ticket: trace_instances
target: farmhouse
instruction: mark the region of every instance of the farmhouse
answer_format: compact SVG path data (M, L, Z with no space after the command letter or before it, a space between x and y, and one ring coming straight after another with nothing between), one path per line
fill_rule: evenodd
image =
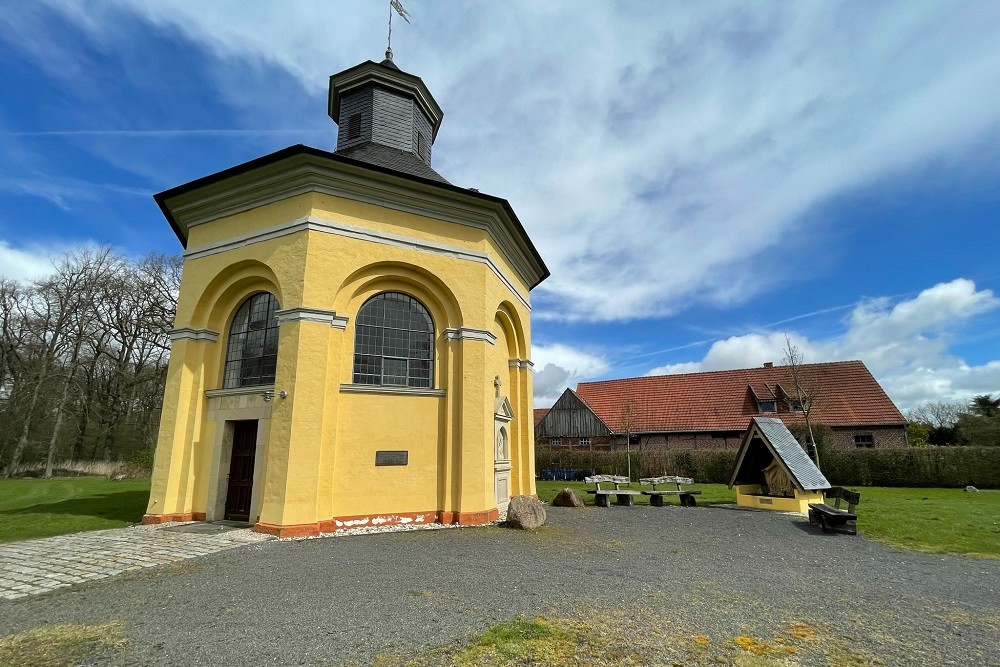
M444 114L420 77L399 70L388 53L382 62L367 61L330 77L328 113L339 126L336 152L296 145L158 194L155 199L184 247L184 265L150 499L144 522L228 519L253 523L257 531L283 536L308 536L348 526L402 522L482 523L496 519L513 494L534 494L529 294L549 273L507 200L450 184L432 168L432 149Z
M789 367L766 364L760 368L632 378L580 383L575 391L568 388L536 425L535 434L537 443L555 446L606 448L617 442L623 443L627 433L632 444L678 448L739 448L751 417L777 418L790 427L804 425L804 408L810 409L810 422L831 427L836 448L887 448L908 446L905 418L860 360L799 365L797 386Z

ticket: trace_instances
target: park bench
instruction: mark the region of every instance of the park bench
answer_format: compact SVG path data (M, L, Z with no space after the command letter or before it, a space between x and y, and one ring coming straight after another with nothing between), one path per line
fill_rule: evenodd
M855 509L860 500L860 493L840 487L834 487L824 492L826 499L835 499L834 507L824 503L809 503L809 524L819 524L824 532L836 531L857 535ZM841 509L840 504L842 499L848 503L847 509Z
M664 495L678 495L681 506L696 506L695 495L701 494L700 490L683 489L681 485L689 485L693 483L693 479L679 476L660 476L640 479L640 484L652 486L652 490L648 491L644 490L642 494L650 496L650 505L658 507L664 506ZM676 489L656 489L657 485L674 484Z
M595 489L587 489L587 493L595 495L595 504L600 507L609 507L609 496L616 495L616 504L623 506L634 506L634 496L640 493L629 489L620 489L621 486L630 484L631 480L626 476L603 475L587 476L584 481L589 484L595 484ZM614 485L615 489L601 489L601 483Z

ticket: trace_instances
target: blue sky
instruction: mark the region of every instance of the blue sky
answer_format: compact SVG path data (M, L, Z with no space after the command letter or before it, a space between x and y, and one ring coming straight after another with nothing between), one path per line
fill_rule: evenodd
M433 164L451 182L509 198L553 273L532 295L536 404L549 405L564 387L586 379L752 366L781 359L786 334L811 362L861 357L902 407L1000 390L1000 3L723 3L438 2L408 0L413 24L394 24L396 64L424 79L445 111ZM325 114L327 76L364 60L381 58L385 45L386 2L104 2L84 3L0 3L0 151L0 273L26 279L45 271L50 254L88 244L113 243L127 253L179 252L179 246L150 195L290 144L333 148L337 129Z

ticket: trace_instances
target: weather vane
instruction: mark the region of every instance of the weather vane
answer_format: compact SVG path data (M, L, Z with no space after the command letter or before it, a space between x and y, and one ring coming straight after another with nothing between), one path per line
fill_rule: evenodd
M389 7L388 34L386 57L388 60L392 60L391 38L392 30L392 17L394 11L404 20L409 24L410 23L409 14L406 9L402 6L400 0L389 0Z

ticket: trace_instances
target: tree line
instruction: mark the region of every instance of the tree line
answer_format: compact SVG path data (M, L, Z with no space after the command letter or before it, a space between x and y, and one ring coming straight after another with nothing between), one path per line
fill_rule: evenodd
M943 446L955 445L974 446L1000 446L1000 397L994 398L990 393L974 397L970 402L929 402L908 411L906 415L910 422L908 429L911 444Z
M146 468L151 464L158 426L169 351L168 333L173 324L181 267L180 257L152 254L135 261L107 247L70 252L54 260L51 275L31 281L19 281L0 276L0 469L4 478L33 465L42 467L48 478L59 461L126 461Z

